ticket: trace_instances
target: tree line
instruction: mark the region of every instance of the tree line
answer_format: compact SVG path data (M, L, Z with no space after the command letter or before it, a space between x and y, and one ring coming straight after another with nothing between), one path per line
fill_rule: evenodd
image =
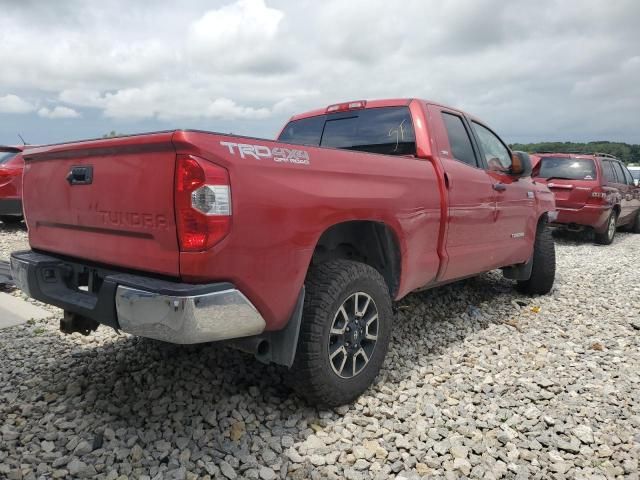
M525 151L530 153L539 152L570 153L605 153L613 155L628 164L634 163L640 165L640 144L631 144L620 142L598 141L585 143L569 142L546 142L523 144L516 143L511 145L512 150L516 150Z

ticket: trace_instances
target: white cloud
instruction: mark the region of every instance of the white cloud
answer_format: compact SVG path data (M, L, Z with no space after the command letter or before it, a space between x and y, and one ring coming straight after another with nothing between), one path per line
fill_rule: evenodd
M180 4L166 0L149 3L117 0L100 4L62 0L57 2L3 3L4 26L0 31L0 91L20 94L0 96L0 111L7 111L6 104L21 100L23 111L36 111L40 106L60 103L84 117L83 124L92 121L120 130L119 124L128 120L149 128L197 125L227 130L226 123L234 121L233 130L275 132L292 113L351 99L418 96L456 105L486 120L509 140L604 138L615 130L618 139L640 141L635 125L640 109L637 92L640 3L635 0L587 0L583 2L474 0L405 0L399 4L383 0L194 0ZM45 107L44 115L65 115L55 108Z
M279 25L285 14L277 9L267 7L264 0L239 0L236 2L207 12L188 27L186 51L192 61L191 66L207 71L227 72L234 71L244 71L261 73L274 72L286 65L281 54L275 50Z
M0 113L18 114L23 113L27 113L35 110L35 106L19 97L13 94L9 94L0 97Z
M75 110L71 108L63 106L56 106L52 109L45 107L40 108L37 113L40 117L52 119L73 118L77 118L81 115Z

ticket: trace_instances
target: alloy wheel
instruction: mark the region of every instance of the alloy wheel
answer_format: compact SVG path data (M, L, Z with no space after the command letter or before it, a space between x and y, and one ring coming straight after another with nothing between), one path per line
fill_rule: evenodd
M379 325L378 311L374 301L371 296L363 292L356 292L348 297L338 309L334 317L329 334L329 362L335 374L342 378L351 378L363 371L371 358L377 342Z

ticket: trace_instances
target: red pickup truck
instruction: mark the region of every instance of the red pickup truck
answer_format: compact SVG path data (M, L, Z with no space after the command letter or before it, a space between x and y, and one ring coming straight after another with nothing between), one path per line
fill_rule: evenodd
M336 405L352 401L367 388L381 368L388 346L393 318L392 302L417 289L430 288L499 268L525 292L543 295L551 290L555 273L554 244L546 224L555 219L555 203L546 185L533 183L527 154L513 153L488 126L456 109L417 99L341 103L291 118L276 141L191 130L180 130L38 147L25 154L24 201L31 251L13 253L11 271L18 286L34 298L63 308L62 331L88 333L102 324L136 335L177 343L224 341L254 354L259 360L288 366L295 388L313 404Z

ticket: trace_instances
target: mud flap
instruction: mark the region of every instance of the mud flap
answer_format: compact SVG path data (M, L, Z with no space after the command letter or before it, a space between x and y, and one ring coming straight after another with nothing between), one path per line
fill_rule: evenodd
M513 280L521 281L525 281L530 279L532 271L533 265L533 255L526 263L514 265L507 267L502 268L503 274L505 278Z

